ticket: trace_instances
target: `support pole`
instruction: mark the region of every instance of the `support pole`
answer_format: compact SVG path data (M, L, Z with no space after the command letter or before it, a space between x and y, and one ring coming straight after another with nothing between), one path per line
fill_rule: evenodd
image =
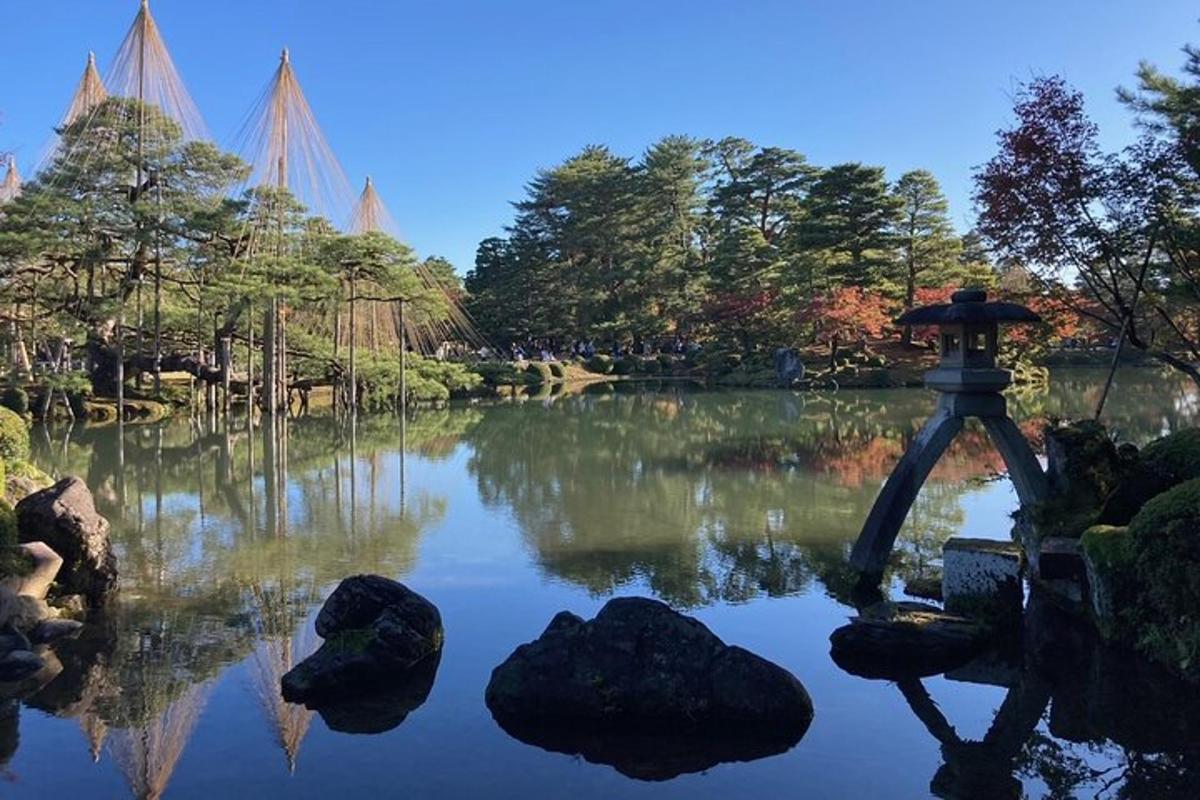
M888 479L876 501L853 548L850 558L851 565L861 572L874 575L882 574L899 531L923 483L941 455L963 426L963 420L940 403L937 411L925 424Z
M405 309L405 299L400 299L399 304L399 335L400 357L400 403L402 432L406 423L407 401L406 356Z
M164 220L161 179L161 174L156 182L156 197L158 228L155 239L155 266L153 323L154 327L153 376L155 397L161 399L162 325L161 305L162 301L162 254L161 231Z
M358 392L356 365L357 334L356 329L356 284L355 267L351 266L349 282L350 289L349 328L349 388L348 407L352 414L357 412Z

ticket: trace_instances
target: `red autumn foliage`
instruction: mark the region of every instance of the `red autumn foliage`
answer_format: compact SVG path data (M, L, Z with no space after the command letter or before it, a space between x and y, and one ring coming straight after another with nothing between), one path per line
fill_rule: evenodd
M855 341L860 342L879 337L890 327L892 319L892 304L882 295L866 291L859 287L842 287L829 293L812 298L799 312L799 320L814 326L816 340L829 345L834 352L840 344Z

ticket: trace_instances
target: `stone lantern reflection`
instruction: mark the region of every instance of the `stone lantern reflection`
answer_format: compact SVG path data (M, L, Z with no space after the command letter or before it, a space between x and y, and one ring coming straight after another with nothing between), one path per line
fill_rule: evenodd
M851 565L867 574L882 574L901 525L927 476L969 416L979 418L1005 462L1022 505L1036 503L1044 494L1045 476L1027 441L1008 415L1006 401L1001 392L1011 384L1011 372L996 366L1000 324L1038 322L1041 318L1027 307L1008 302L988 301L984 289L963 289L954 293L950 302L910 310L896 320L897 325L937 326L941 357L938 366L925 375L925 384L940 393L937 407L887 480L868 517L851 553Z

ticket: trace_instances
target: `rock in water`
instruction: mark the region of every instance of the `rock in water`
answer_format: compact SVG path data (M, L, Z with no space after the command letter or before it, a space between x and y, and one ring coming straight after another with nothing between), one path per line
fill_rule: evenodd
M551 750L584 754L585 758L611 764L626 774L645 779L661 779L706 768L722 761L745 760L786 751L802 738L813 717L812 703L802 684L788 671L742 648L726 645L699 621L677 613L661 602L643 598L620 598L609 601L593 620L587 621L567 612L560 612L537 640L520 646L492 674L486 693L486 703L501 726L518 738Z
M0 658L0 682L17 682L29 677L43 669L45 662L33 652L24 650L13 650Z
M367 694L340 698L319 704L316 709L329 730L351 734L376 734L385 732L399 726L411 712L423 705L433 687L441 656L440 650L421 660L411 668L400 673L383 688Z
M64 593L83 594L92 607L101 607L117 588L116 560L111 548L108 521L96 511L92 495L84 482L76 477L68 477L49 487L26 497L17 504L18 536L21 542L43 541L64 560L57 582Z
M832 660L842 669L860 677L894 680L938 674L962 665L984 649L993 637L994 629L977 621L945 612L927 604L905 602L895 603L883 602L864 610L860 616L852 618L850 624L837 629L830 635Z
M335 698L386 688L391 684L404 679L404 673L428 657L440 652L443 640L443 629L438 609L423 597L397 582L376 575L360 575L344 579L323 605L316 622L317 632L326 640L318 651L284 675L281 681L283 697L290 702L321 704Z

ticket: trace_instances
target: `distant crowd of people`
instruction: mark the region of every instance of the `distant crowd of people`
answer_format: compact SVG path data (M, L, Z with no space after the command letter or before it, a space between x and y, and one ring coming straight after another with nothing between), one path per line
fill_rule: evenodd
M598 354L610 355L616 358L635 356L653 356L661 354L684 356L700 349L698 344L686 337L674 336L657 339L636 337L631 341L619 341L598 345L594 339L576 339L564 346L556 340L543 338L512 342L505 348L480 347L476 354L482 360L505 359L515 361L539 360L547 362L578 358L588 359Z

